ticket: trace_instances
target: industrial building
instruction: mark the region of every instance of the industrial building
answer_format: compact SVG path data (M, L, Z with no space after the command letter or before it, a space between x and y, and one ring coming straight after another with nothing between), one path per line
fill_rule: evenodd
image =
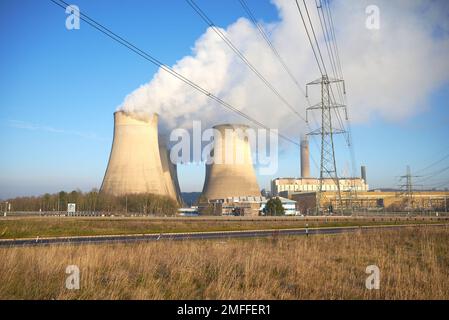
M178 180L176 172L176 168L169 160L168 151L163 142L159 141L158 130L158 114L144 117L139 115L119 111L114 113L114 130L112 148L108 164L100 191L112 195L120 195L144 193L149 193L167 196L181 203Z
M273 195L278 195L288 197L289 194L297 192L308 192L319 191L320 183L320 179L316 178L277 178L271 181L271 191ZM365 183L363 179L359 178L339 178L340 191L368 191L368 184ZM333 179L323 179L323 191L338 191L337 185Z
M352 208L359 212L369 211L374 212L381 212L386 211L390 212L399 211L442 211L446 212L449 208L449 191L415 191L411 196L398 191L364 191L362 192L341 192L342 207L347 210ZM318 192L299 192L290 194L289 198L296 201L296 209L303 214L314 214L317 206ZM328 208L332 208L333 213L341 209L338 197L338 192L329 191L324 193L324 196L320 198L320 206L324 213L330 213Z
M271 191L272 195L279 195L288 198L290 194L300 192L318 192L320 189L320 179L310 177L309 144L307 138L302 138L300 146L301 154L301 178L277 178L271 181ZM357 177L345 178L339 178L339 186L341 191L351 191L355 192L368 191L369 187L366 181L366 169L363 165L361 168L361 178ZM328 178L322 180L322 187L324 191L338 191L338 187L335 180Z
M297 209L296 210L296 205L297 201L290 199L282 197L277 197L281 202L284 209L284 214L287 215L296 215L299 213ZM264 212L263 211L266 205L267 201L265 201L261 203L260 212Z
M338 196L338 188L335 180L328 178L322 180L322 193L319 197L320 185L320 179L310 177L309 150L308 140L304 137L301 141L301 178L277 178L271 181L271 189L272 195L285 197L290 199L296 201L296 210L305 215L311 214L315 214L318 207L322 213L349 211L353 209L360 212L367 211L419 211L434 210L447 211L448 205L449 192L437 191L415 191L412 193L407 193L399 191L369 191L369 187L367 183L366 166L361 166L361 177L341 178L338 179L340 189L341 201Z
M204 213L215 215L223 215L246 216L256 216L263 215L263 211L268 201L267 197L257 196L245 196L243 197L231 197L207 203L200 204L200 210ZM281 200L285 215L297 215L296 201L294 200L281 197L277 197ZM206 210L210 210L207 213Z
M226 215L249 216L259 216L262 204L267 202L267 199L265 197L257 196L251 196L247 197L243 196L244 197L235 197L223 199L222 201L214 202L214 206L216 210L216 214Z

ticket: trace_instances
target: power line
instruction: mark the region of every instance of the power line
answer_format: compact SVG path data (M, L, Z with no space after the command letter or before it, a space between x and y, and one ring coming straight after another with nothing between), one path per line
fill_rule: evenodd
M432 180L432 182L426 183L422 184L427 187L436 185L448 180L448 178L446 177L444 178L439 178L436 180Z
M321 16L319 8L322 8L322 6L319 6L317 0L315 0L318 16L321 28L324 36L327 52L329 57L329 61L331 66L331 71L333 72L334 78L339 78L339 74L336 70L336 65L333 51L330 45L331 39L325 17L321 9ZM345 131L345 127L344 125L338 108L335 108L334 111L337 119L341 128ZM344 100L341 92L339 83L337 83L337 92L342 103L344 102ZM331 88L333 99L336 100L333 93L333 89Z
M321 103L307 109L320 109L322 119L320 128L312 131L308 134L314 134L321 135L321 157L320 180L322 180L325 174L329 175L337 184L338 194L340 205L342 205L341 196L334 149L333 135L339 133L346 133L346 142L349 148L351 157L353 174L355 175L355 154L352 145L351 133L346 130L339 108L344 108L345 112L345 119L349 122L346 106L345 89L344 82L341 76L341 66L338 53L333 51L338 51L336 44L335 35L333 28L333 23L329 17L330 13L329 7L325 13L321 5L319 7L316 0L318 16L323 34L329 59L330 69L335 79L329 78L326 66L308 8L305 0L303 2L308 22L307 25L305 17L297 0L295 0L297 8L303 24L318 67L321 73L321 78L308 84L321 84ZM337 83L337 92L342 102L337 104L332 83ZM341 129L336 129L332 123L332 113L335 113L335 117ZM317 203L320 202L321 194L323 190L321 182ZM310 34L308 23L312 32L314 43ZM319 207L317 207L317 212L319 211ZM342 89L339 82L341 82ZM320 14L320 8L322 9Z
M280 100L301 119L305 121L306 125L310 128L308 123L293 107L287 100L280 95L280 94L262 74L257 70L243 54L219 28L215 24L199 6L192 0L185 0L192 8L202 19L207 25L211 27L214 32L219 36L250 69L252 71L276 94ZM317 162L312 155L311 157L314 164L318 169ZM310 103L305 93L306 100L310 106ZM253 14L251 13L252 18L257 22ZM266 39L271 43L267 35ZM272 48L277 52L273 44ZM313 140L314 144L317 142ZM245 6L247 7L249 12L249 7ZM304 93L303 89L302 91L303 95ZM262 31L264 29L260 28Z
M245 0L238 0L246 13L250 19L257 28L262 37L266 43L278 60L291 79L303 95L305 96L305 91L299 83L283 59L265 31L262 25L258 22L250 8Z
M343 79L343 75L337 42L335 34L335 27L333 21L332 13L330 8L329 1L323 0L315 0L316 5L321 27L325 36L326 44L328 50L329 58L335 78ZM352 131L347 108L345 109L346 115L347 128L345 128L338 109L334 110L340 125L346 132L346 143L349 149L352 166L353 175L356 175L356 164L355 153L352 138ZM343 104L347 105L346 93L341 91L346 91L342 88L340 83L337 83L338 94ZM321 10L321 16L319 15Z
M421 170L415 171L418 173L423 172L432 167L440 163L444 160L448 158L449 158L449 154L448 154L444 156L440 159L432 163L424 168L420 169Z
M304 96L309 107L312 106L307 96L305 91L295 78L285 62L272 42L269 37L266 33L263 27L257 20L254 14L250 8L245 0L238 0L246 13L250 19L257 28L262 37L275 56L279 61L282 66L301 93ZM318 171L319 169L318 164L312 154L311 158ZM313 112L311 117L318 126L317 121ZM308 121L305 122L310 131L311 130ZM317 142L313 139L311 139L318 148Z
M426 189L430 189L432 188L437 189L446 185L447 186L449 186L449 180L445 179L441 179L431 184L424 184L424 185Z
M438 170L437 170L431 173L424 176L419 182L421 182L429 180L434 177L441 174L442 173L448 170L449 170L449 166L446 167Z
M328 19L329 23L330 32L332 40L332 44L334 45L335 56L337 64L336 66L338 71L339 71L339 77L343 78L341 63L340 59L339 54L338 46L335 34L335 29L333 21L332 14L330 9L329 2L325 0L321 0L319 1L324 1L324 6L325 6Z
M146 52L140 49L131 43L82 12L80 12L80 19L81 19L91 26L122 45L126 47L143 58L180 80L187 84L193 88L217 102L224 107L234 112L240 116L248 120L257 126L270 131L270 128L241 111L229 103L216 96L197 84L177 72ZM49 0L65 10L69 4L62 0ZM283 139L299 147L300 144L286 136L279 133L279 136Z
M438 189L439 188L445 186L449 186L449 180L448 180L434 187Z
M301 119L304 121L306 121L302 115L298 113L294 107L282 96L279 92L250 62L245 56L219 28L215 24L199 6L192 0L185 0L192 8L201 18L234 52L248 67L280 100L294 113Z
M303 1L308 19L316 45L319 55L321 60L325 75L329 74L328 73L326 69L326 66L324 62L323 58L318 41L316 35L309 13L305 0L303 0ZM298 6L298 4L297 0L295 0L297 4ZM299 5L298 8L299 10Z
M335 61L332 49L330 49L330 39L328 30L327 26L322 10L321 11L321 16L320 14L320 10L318 9L322 7L318 5L317 0L315 0L318 16L321 28L324 36L327 52L328 52L329 60L333 74L335 78L338 78L339 76L336 71L335 66Z
M296 5L299 13L310 45L315 58L319 71L322 76L322 78L325 74L321 65L320 64L315 47L312 40L309 32L309 28L308 28L303 14L299 5L298 0L295 0ZM316 144L317 144L315 140L311 140ZM318 150L319 149L321 147L317 146ZM309 103L309 108L311 107ZM305 122L308 123L308 121Z
M295 0L297 7L298 10L300 15L310 44L318 67L321 75L324 75L324 73L319 62L319 60L316 52L312 41L310 36L309 31L304 18L303 14L299 5L298 0Z
M342 80L344 78L342 70L340 57L338 48L338 44L335 32L334 20L333 19L332 11L330 7L329 2L324 0L324 3L327 10L326 11L329 18L330 24L331 35L333 40L332 42L334 46L337 64L337 68L339 71L339 76ZM350 150L351 157L351 161L353 165L353 175L356 171L356 163L355 150L352 137L352 131L350 119L348 114L348 110L346 109L347 115L346 113L347 119L346 117L347 125L347 136L348 146ZM345 106L348 104L347 100L347 96L345 93L343 96Z
M308 20L310 25L317 49L322 64L322 68L315 51L315 46L314 46L309 33L308 28L305 21L304 16L299 5L298 0L295 1L303 23L311 46L317 63L319 68L322 75L327 77L328 73L326 67L316 35L310 15L305 0L303 2L306 12ZM344 126L340 117L339 112L337 115L337 120L339 120L339 123L344 131ZM330 92L333 100L336 101L333 90L332 86L330 86ZM323 68L324 70L324 75L323 72Z

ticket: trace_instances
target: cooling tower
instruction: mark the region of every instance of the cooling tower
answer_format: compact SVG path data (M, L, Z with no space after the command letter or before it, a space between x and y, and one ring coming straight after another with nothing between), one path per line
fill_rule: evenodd
M165 147L159 147L158 134L158 118L157 114L150 116L145 119L134 117L130 114L120 111L114 113L114 132L112 148L107 168L101 188L101 192L114 195L119 195L145 193L149 193L168 196L176 200L180 199L177 190L179 189L174 183L177 178L173 179L171 173L170 166L167 159L167 151Z
M229 197L260 196L260 192L253 166L252 161L250 145L245 137L245 133L248 127L243 125L222 124L214 127L214 148L213 150L214 162L206 165L206 174L202 197L209 200L220 199L224 199Z
M167 148L163 138L159 136L159 151L164 179L167 189L168 194L170 197L176 199L181 205L182 201L177 174L177 169L175 164L170 161L170 152Z
M306 135L301 140L300 146L301 168L301 178L309 178L310 176L310 172L309 151L309 143Z

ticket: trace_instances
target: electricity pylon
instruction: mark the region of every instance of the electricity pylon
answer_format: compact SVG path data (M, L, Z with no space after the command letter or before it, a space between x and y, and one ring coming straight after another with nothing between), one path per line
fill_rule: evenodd
M317 135L321 136L320 178L319 191L317 197L316 214L319 214L320 210L321 202L323 198L323 185L324 179L332 179L335 183L337 187L337 195L340 208L342 208L342 202L340 186L337 172L337 168L335 156L333 136L336 134L344 134L346 131L340 128L334 128L332 120L332 109L343 108L345 112L345 117L347 121L347 113L346 106L342 104L338 104L331 99L331 85L334 83L343 82L343 93L345 94L344 80L340 79L333 79L328 77L327 75L323 75L321 78L306 84L306 97L308 97L308 87L311 85L321 85L321 101L315 105L311 106L306 109L306 121L308 124L308 111L320 110L321 114L321 126L318 128L308 133L307 135Z
M406 179L405 184L401 185L400 184L401 189L405 189L403 193L406 197L407 201L407 206L409 210L413 210L413 193L414 187L412 182L412 178L420 177L421 176L412 175L411 173L410 166L407 165L406 170L406 174L400 177L401 180Z

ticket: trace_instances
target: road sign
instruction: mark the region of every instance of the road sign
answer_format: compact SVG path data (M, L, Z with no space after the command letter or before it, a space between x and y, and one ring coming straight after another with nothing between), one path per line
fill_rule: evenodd
M74 203L68 203L67 206L67 212L70 216L70 214L75 214L76 210L76 204Z

